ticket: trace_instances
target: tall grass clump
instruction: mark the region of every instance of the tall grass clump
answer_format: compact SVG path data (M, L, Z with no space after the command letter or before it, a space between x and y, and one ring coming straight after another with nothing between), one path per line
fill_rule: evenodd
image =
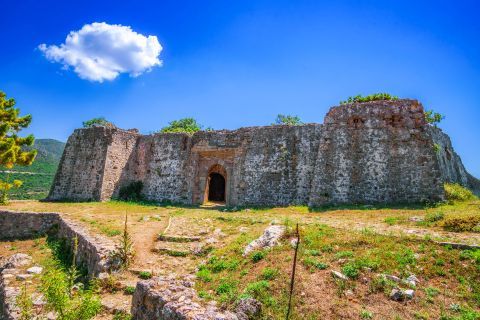
M89 283L87 287L80 283L76 283L79 276L76 265L76 261L78 246L78 241L75 237L72 249L73 249L72 263L69 267L65 268L60 261L56 258L48 262L44 273L41 278L41 290L45 298L47 310L55 312L58 320L89 320L94 318L101 310L101 302L99 298L93 290L93 283Z
M445 183L444 186L446 200L450 202L461 201L465 201L475 199L475 196L472 191L456 183Z

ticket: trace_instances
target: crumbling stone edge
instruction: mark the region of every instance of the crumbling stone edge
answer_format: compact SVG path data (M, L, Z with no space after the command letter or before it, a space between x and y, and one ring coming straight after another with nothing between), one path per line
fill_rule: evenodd
M90 277L97 277L102 273L118 269L119 265L115 259L113 254L116 249L115 243L109 239L101 236L91 234L86 228L75 222L57 213L13 212L15 211L0 211L0 240L33 238L47 234L50 234L65 240L66 245L71 245L73 237L77 237L78 241L77 264L85 266Z

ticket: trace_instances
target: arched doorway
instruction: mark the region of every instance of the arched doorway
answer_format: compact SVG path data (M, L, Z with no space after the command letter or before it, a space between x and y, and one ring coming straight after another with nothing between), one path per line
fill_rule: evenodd
M204 198L204 202L212 202L224 204L227 200L227 180L226 182L227 176L226 171L223 166L215 163L208 171L207 181L205 191Z
M225 178L219 173L212 172L209 176L209 184L208 191L209 189L208 196L208 201L215 202L225 202Z

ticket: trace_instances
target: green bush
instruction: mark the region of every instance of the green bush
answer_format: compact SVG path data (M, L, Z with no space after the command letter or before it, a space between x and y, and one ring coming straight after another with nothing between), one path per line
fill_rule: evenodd
M119 198L123 200L130 201L141 201L143 197L142 197L141 193L143 188L143 182L139 181L135 181L133 182L132 182L126 186L121 187L119 191Z
M303 123L298 116L286 115L278 114L275 121L276 122L271 125L288 125L293 126L302 125Z
M468 215L456 217L449 217L445 218L442 224L443 228L449 231L460 232L467 232L476 231L476 229L480 223L480 215L470 214L472 215Z
M382 100L393 101L398 100L398 97L390 95L391 94L385 93L375 93L377 94L373 94L365 96L360 95L354 96L349 97L346 101L341 101L340 103L341 105L354 103L358 103L374 101Z
M342 273L348 277L349 278L354 279L358 278L359 274L359 266L355 263L346 263L342 268Z
M186 133L191 135L192 134L198 131L202 130L202 125L201 125L193 118L182 118L184 119L175 120L170 122L169 125L161 129L160 132L165 133ZM207 131L211 130L210 128L206 128Z
M451 202L458 201L464 201L471 200L475 198L475 196L472 191L464 187L459 184L453 183L445 183L444 185L445 195L446 199Z
M113 123L107 120L103 117L97 117L99 118L95 118L85 121L82 123L84 128L88 128L100 126L103 127L114 127Z
M441 114L436 112L435 112L432 109L424 112L425 118L426 122L435 126L439 123L446 117Z
M252 254L251 259L254 263L261 261L266 255L267 254L263 251L257 251Z
M125 286L124 293L128 295L133 295L136 289L134 286L127 286L126 288Z

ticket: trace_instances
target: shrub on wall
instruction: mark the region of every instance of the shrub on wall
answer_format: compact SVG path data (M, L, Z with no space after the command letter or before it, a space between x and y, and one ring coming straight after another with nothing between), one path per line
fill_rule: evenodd
M347 100L343 101L340 102L341 105L355 103L359 103L366 102L383 100L392 101L398 100L399 98L395 96L393 96L387 93L377 93L369 95L365 96L359 95L349 97Z
M122 187L121 188L119 192L119 198L123 200L130 201L139 201L143 198L141 194L143 187L143 182L139 181L134 181L127 185Z
M291 126L302 125L303 123L299 117L297 116L288 115L278 114L275 120L275 123L271 124L274 125L289 125Z
M198 131L202 130L203 126L198 123L194 118L184 118L182 119L176 120L169 122L169 125L161 129L160 132L165 133L183 133L192 134ZM207 127L206 131L210 131L212 129Z

